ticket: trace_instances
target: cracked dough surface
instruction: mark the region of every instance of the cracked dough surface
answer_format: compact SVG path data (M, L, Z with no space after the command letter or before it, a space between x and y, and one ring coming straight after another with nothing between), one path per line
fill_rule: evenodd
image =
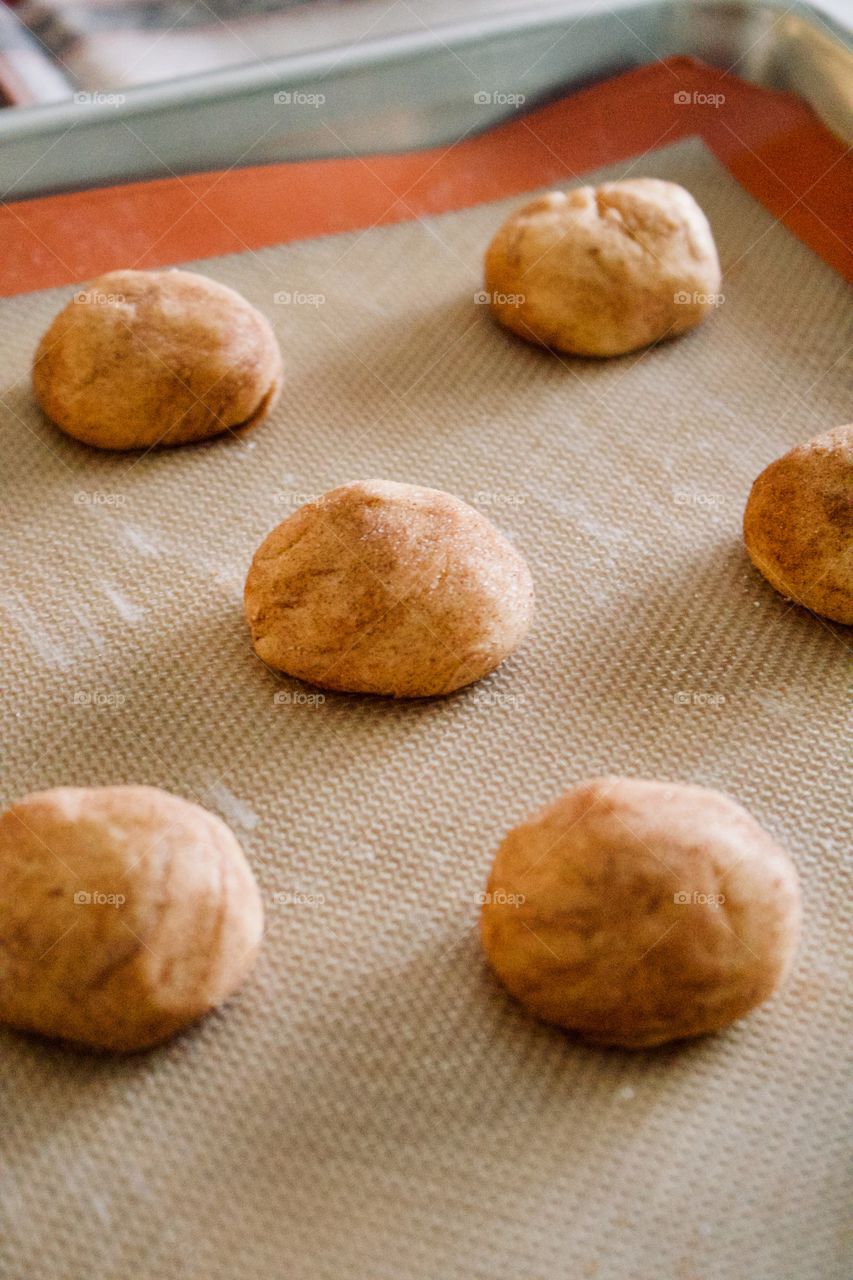
M533 608L533 583L525 560L487 518L456 497L438 490L380 480L343 485L295 512L270 533L254 556L245 587L245 610L257 654L270 666L317 685L332 689L407 697L446 694L486 675L516 648L529 629Z
M43 411L66 433L87 444L114 450L177 445L257 425L277 402L282 378L281 353L268 320L236 291L195 272L118 270L101 276L76 293L43 334L33 362L33 388Z
M514 212L499 229L485 255L485 285L493 314L499 322L522 338L562 351L583 356L617 356L682 333L702 322L716 304L721 277L718 255L707 219L690 193L676 183L644 177L547 193Z
M581 784L508 833L497 851L480 920L482 941L489 963L505 986L533 1013L598 1043L640 1048L715 1031L746 1014L773 993L790 969L800 934L800 895L796 871L788 856L740 805L722 793L695 786L607 776Z
M16 1028L112 1050L135 1050L158 1044L220 1003L236 989L254 965L264 923L259 891L240 846L226 824L203 808L150 786L115 786L99 788L60 788L24 796L0 817L0 1020Z
M756 567L779 593L814 612L844 624L853 625L853 424L847 424L823 433L793 448L766 467L753 484L744 514L744 539L749 556Z

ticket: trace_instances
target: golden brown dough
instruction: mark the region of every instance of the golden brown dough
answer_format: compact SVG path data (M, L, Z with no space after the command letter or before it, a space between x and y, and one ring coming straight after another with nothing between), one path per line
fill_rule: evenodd
M827 431L794 448L768 466L754 481L744 514L744 540L751 561L777 591L814 612L844 624L853 625L853 423Z
M271 532L255 554L245 585L245 610L257 654L269 665L311 683L331 689L408 697L446 694L489 673L520 643L530 626L534 591L526 562L489 520L454 496L438 490L380 480L350 483L299 509Z
M490 964L505 986L534 1014L599 1043L642 1048L715 1031L750 1011L774 992L791 966L800 932L800 896L796 871L787 855L742 807L724 794L694 786L605 776L578 786L511 831L500 845L491 874L481 918L482 942Z
M100 788L63 788L27 795L0 816L0 1020L16 1028L110 1050L140 1050L161 1042L225 1000L252 970L263 930L263 912L256 882L234 835L220 819L191 803L151 787L117 786Z
M554 349L583 356L617 356L682 333L700 323L718 303L721 275L717 252L707 219L691 195L676 183L644 178L549 192L509 216L490 244L485 258L485 285L495 319L519 336Z
M155 271L118 270L92 281L58 314L42 338L34 359L33 386L42 409L64 432L88 444L115 450L176 445L259 424L275 404L282 384L281 355L269 321L234 290L204 276L181 270Z

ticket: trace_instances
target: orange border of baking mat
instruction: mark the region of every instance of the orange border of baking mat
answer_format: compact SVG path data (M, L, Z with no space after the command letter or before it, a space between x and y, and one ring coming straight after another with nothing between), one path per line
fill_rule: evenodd
M0 208L0 296L77 282L118 267L152 267L395 222L459 209L565 180L691 136L699 136L732 175L786 227L847 279L853 280L853 249L846 238L853 214L853 169L844 146L796 96L754 86L684 56L629 71L450 147L410 153L264 165L122 185L7 204ZM724 94L722 105L708 103L708 95Z

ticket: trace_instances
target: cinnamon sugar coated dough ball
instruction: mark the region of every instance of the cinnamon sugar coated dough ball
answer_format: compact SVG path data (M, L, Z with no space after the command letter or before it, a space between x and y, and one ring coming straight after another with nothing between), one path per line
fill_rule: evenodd
M744 541L752 563L779 593L810 610L842 624L853 625L853 424L847 424L820 434L771 463L754 482L744 513Z
M245 585L245 609L256 652L268 665L311 683L330 689L407 697L447 694L491 672L523 639L531 623L534 593L530 573L523 558L489 520L457 498L439 490L381 480L350 483L299 509L272 531L255 554Z
M78 293L55 318L38 345L33 368L33 388L43 411L66 433L87 444L114 450L177 445L257 425L277 402L282 378L281 355L269 321L235 291L207 277L183 270L152 271L118 270L97 278Z
M235 837L220 819L195 805L152 787L116 786L100 788L60 788L26 796L0 816L0 1020L16 1028L108 1050L140 1050L157 1044L220 1004L238 987L254 965L263 929L263 912L256 882Z
M497 851L480 920L482 942L491 967L510 992L534 1014L597 1043L639 1048L712 1032L745 1015L774 992L791 966L800 932L800 897L796 870L787 855L742 807L724 794L694 786L605 776L579 785L509 833Z
M493 314L501 324L527 340L561 351L584 356L617 356L685 332L700 323L717 304L722 273L708 220L691 195L676 183L644 178L551 192L534 200L510 216L493 239L485 258L485 285Z

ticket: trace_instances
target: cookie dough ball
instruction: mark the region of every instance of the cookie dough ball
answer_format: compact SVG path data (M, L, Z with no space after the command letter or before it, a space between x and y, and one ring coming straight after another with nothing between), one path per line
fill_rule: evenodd
M534 589L526 562L489 520L457 498L443 491L380 480L346 484L298 510L271 532L255 554L245 585L245 609L256 652L268 665L319 686L337 690L410 697L446 694L491 672L521 642L531 623Z
M34 359L33 386L42 409L64 432L85 443L110 450L177 445L257 425L276 403L283 373L279 348L268 320L235 291L204 276L182 270L154 271L118 270L97 278L77 294L55 318L42 338Z
M746 548L754 565L778 592L810 610L842 624L853 625L853 423L820 434L771 463L755 480L744 513L744 537Z
M482 942L490 964L507 989L536 1015L596 1043L640 1048L715 1031L744 1015L774 992L791 966L799 935L800 897L796 872L787 855L743 808L726 795L694 786L607 777L581 784L510 832L497 853L482 911Z
M721 278L718 255L707 219L691 195L677 184L653 179L635 179L548 193L515 212L502 226L489 247L485 261L485 285L494 317L517 335L553 349L584 356L617 356L685 332L700 323L716 304Z
M262 935L263 915L257 884L237 842L225 823L202 808L152 787L117 786L100 788L62 788L28 795L0 816L0 1020L16 1028L109 1050L140 1050L159 1043L227 999L252 969Z

